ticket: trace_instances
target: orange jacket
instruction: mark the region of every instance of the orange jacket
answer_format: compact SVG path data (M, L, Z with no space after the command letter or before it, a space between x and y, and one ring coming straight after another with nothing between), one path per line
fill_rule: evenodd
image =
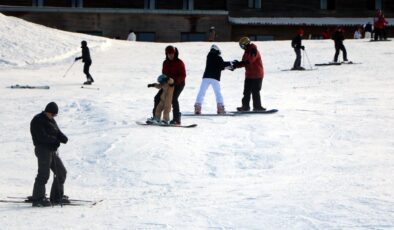
M248 79L262 79L264 76L264 70L261 56L255 45L251 43L247 46L243 55L242 60L243 64L242 64L238 67L245 67L245 78Z

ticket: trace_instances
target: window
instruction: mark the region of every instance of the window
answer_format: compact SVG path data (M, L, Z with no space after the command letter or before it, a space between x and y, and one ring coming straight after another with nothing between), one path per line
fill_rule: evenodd
M156 37L154 32L138 32L136 33L137 37L137 41L154 42L155 42L156 38L154 37Z
M375 0L375 9L382 9L382 0Z
M44 0L44 6L59 7L68 7L72 6L73 2L74 1L68 0Z
M335 10L336 8L336 0L320 0L320 6L321 6L320 8L324 10Z
M274 36L272 35L249 35L250 40L255 41L270 41L274 40Z
M183 0L156 0L156 9L161 9L174 10L179 9L177 10L183 9Z
M248 7L250 8L261 9L261 0L248 0Z
M206 39L206 33L194 33L184 32L186 33L181 33L181 41L184 42L201 41L205 41Z
M144 9L155 9L155 0L144 0Z

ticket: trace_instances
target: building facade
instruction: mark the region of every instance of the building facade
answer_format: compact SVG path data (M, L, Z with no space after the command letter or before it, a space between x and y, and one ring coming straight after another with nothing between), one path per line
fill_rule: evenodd
M130 29L137 33L137 40L142 41L170 42L187 41L206 41L209 36L208 32L213 26L216 33L215 41L234 41L243 36L249 36L254 40L275 40L290 39L298 28L303 27L308 37L313 38L320 38L323 31L330 30L338 26L345 27L347 37L351 37L355 29L372 20L376 10L381 8L390 22L387 28L389 35L393 34L394 0L246 0L89 0L0 0L0 12L4 14L19 17L29 21L51 27L69 31L85 33L113 38L125 39Z

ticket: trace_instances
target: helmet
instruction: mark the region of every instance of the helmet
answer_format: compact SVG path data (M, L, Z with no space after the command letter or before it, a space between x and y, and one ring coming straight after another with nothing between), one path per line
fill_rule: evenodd
M168 79L166 75L163 74L161 75L157 78L157 81L161 84L165 83L167 80Z
M243 37L239 40L239 44L242 49L245 49L247 45L251 44L250 43L250 39L247 37Z
M211 46L211 52L212 50L216 52L217 52L220 56L221 52L218 46L214 44Z

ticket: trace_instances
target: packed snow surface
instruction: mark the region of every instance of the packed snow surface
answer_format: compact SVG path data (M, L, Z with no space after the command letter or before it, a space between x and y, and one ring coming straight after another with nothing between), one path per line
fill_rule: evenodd
M31 118L43 110L48 102L55 101L60 107L57 123L70 140L59 148L59 153L68 171L64 193L75 199L105 200L95 206L33 208L26 204L0 203L0 229L347 229L394 229L394 93L394 42L370 42L366 40L345 40L349 59L362 64L321 67L313 71L298 72L281 70L291 68L295 57L289 41L271 42L255 42L263 57L265 75L261 94L263 106L280 110L277 114L227 117L182 117L183 124L199 124L196 128L187 129L141 126L134 123L150 117L156 90L145 85L154 82L161 73L165 47L170 44L119 41L64 32L36 25L0 14L0 102L2 106L0 114L0 198L31 195L37 164L29 128ZM180 97L180 108L183 113L192 112L211 43L175 43L186 66L187 72L186 86ZM244 68L233 71L223 71L221 83L226 109L232 112L241 102L244 78ZM303 57L303 64L307 69L316 64L333 60L334 46L331 40L303 40L306 50ZM76 62L64 78L66 71L80 53L80 40L87 40L93 61L91 72L95 80L92 89L82 89L81 84L85 79L82 62ZM225 60L241 59L243 52L236 42L217 43ZM216 104L213 92L209 90L202 108L203 113L216 113ZM7 88L13 84L28 85L50 85L50 90L14 89ZM51 177L47 185L48 194L52 181Z

